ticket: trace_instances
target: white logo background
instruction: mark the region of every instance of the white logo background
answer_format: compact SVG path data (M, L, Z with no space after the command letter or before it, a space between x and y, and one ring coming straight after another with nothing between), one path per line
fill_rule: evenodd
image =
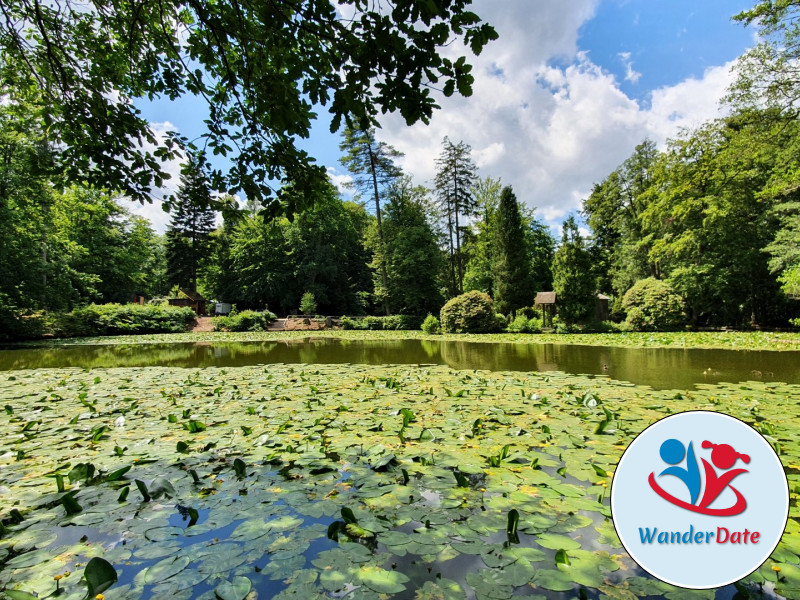
M648 427L629 445L619 462L612 481L611 500L612 516L620 540L631 557L646 571L665 582L682 587L700 589L720 587L741 579L759 567L775 549L783 533L788 516L789 492L783 466L769 443L751 427L726 414L702 411L690 411L669 416ZM703 483L706 477L701 458L711 463L711 449L702 449L702 442L707 440L715 444L730 444L737 452L749 455L751 461L746 465L740 460L731 468L743 468L749 471L734 478L730 484L741 492L747 501L747 507L741 514L733 516L712 516L696 513L674 505L658 495L648 484L649 473L654 473L657 484L674 497L689 502L687 486L677 477L659 474L668 466L660 456L660 445L667 439L677 439L687 447L692 442ZM715 536L701 543L642 543L639 529L685 533L691 526L695 533L713 531ZM716 543L717 527L724 527L730 532L759 531L758 542L744 544ZM708 508L727 508L736 502L735 494L727 488ZM678 466L686 466L685 458Z

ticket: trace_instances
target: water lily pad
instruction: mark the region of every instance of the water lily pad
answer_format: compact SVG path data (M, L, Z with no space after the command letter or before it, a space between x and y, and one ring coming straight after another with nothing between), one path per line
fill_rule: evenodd
M246 577L236 577L230 582L226 581L217 586L215 593L220 600L243 600L250 592L252 585L250 580Z
M365 566L358 570L358 577L361 582L373 591L381 593L398 593L404 591L406 588L404 584L411 580L402 572L386 570L375 566Z
M163 559L147 569L145 576L145 583L150 584L154 584L159 583L177 574L187 567L191 561L190 557L184 556L178 557L170 557Z

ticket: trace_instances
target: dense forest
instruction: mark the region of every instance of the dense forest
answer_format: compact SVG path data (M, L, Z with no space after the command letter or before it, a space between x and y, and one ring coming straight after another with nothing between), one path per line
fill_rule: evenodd
M380 129L350 121L341 136L341 163L352 176L353 200L344 200L330 181L310 188L288 183L282 211L275 212L275 202L255 194L243 202L216 192L219 175L188 148L178 191L167 203L172 221L164 236L125 208L133 196L122 186L117 189L75 176L65 165L72 150L51 140L45 97L34 88L10 90L6 80L0 110L0 328L39 311L68 311L89 303L129 302L138 294L158 303L181 288L196 289L209 299L282 314L298 312L302 295L312 293L319 313L331 315L436 315L447 300L474 289L489 294L499 313L510 316L532 305L537 291L556 291L560 319L573 325L591 321L597 292L611 296L611 317L637 328L698 326L785 326L800 313L800 134L797 103L800 81L795 75L798 53L797 4L764 2L736 18L757 27L762 41L738 61L735 82L726 98L727 116L676 136L661 149L645 139L619 167L595 185L579 213L566 219L558 240L535 214L536 198L517 198L512 184L477 171L468 144L444 138L430 190L415 184L413 174L400 170L401 154L380 140ZM654 323L650 310L667 314L666 320ZM579 232L583 223L591 233L587 238Z

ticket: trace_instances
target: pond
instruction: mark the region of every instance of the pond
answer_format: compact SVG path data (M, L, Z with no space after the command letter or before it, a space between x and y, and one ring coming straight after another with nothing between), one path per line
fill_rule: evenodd
M800 597L800 405L796 353L660 350L423 341L354 341L308 338L295 342L112 345L0 350L0 497L0 589L17 591L12 600L50 597L58 587L60 600L85 600L88 580L112 585L102 592L108 600L139 600L168 597L172 600L385 600L505 600L524 595L542 600L660 598L666 600L721 600ZM689 592L654 580L628 558L611 523L608 494L613 471L623 450L646 425L671 413L691 409L717 410L740 417L768 438L781 455L792 492L791 518L780 546L763 566L741 582L715 590ZM94 577L90 565L104 565ZM647 384L621 383L609 377Z
M461 370L473 370L541 372L558 371L573 374L599 375L657 389L686 389L701 384L755 380L800 383L800 351L757 351L712 349L632 348L547 344L495 343L419 340L345 340L333 338L310 337L302 339L260 342L220 342L108 345L81 345L39 348L19 348L0 350L0 371L68 367L93 368L164 366L187 368L206 367L239 367L263 364L438 364Z

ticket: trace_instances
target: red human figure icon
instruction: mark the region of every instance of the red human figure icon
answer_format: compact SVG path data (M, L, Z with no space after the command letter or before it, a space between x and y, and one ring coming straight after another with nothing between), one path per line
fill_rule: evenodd
M705 472L705 491L699 506L703 508L708 507L730 483L737 476L748 471L744 469L733 469L718 476L715 470L705 459L701 459ZM702 442L702 449L713 448L711 455L712 463L718 468L723 470L731 468L739 458L747 465L750 461L750 457L745 454L738 453L729 444L714 444L707 440ZM743 511L746 506L746 501L737 489L730 486L737 498L737 504L731 509L739 509L731 514L737 514Z

